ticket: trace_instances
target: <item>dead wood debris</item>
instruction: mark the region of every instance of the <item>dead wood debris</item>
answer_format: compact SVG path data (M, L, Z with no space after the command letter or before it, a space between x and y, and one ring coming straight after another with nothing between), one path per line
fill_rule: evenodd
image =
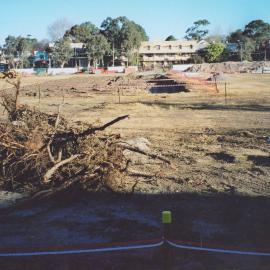
M34 112L28 108L20 108L17 112L18 118L14 121L0 124L0 187L5 190L16 191L40 192L49 194L43 190L48 190L51 194L69 187L75 183L80 185L85 189L91 189L95 190L105 188L114 189L114 183L113 179L120 176L120 172L127 162L123 154L123 149L115 143L119 138L119 136L112 136L100 133L96 134L97 131L101 131L113 124L126 118L127 117L120 117L100 127L89 127L82 132L76 125L70 126L63 120L58 120L58 116L47 115L47 122L44 121L44 113L41 118L33 117ZM60 122L56 129L52 119ZM24 124L18 125L19 122Z
M107 134L104 130L108 127L129 117L127 115L121 116L99 127L94 127L88 124L78 123L70 123L60 116L60 107L57 115L50 115L30 108L26 106L20 106L10 97L10 102L6 102L6 96L1 100L5 103L7 112L12 114L8 122L0 123L0 189L11 191L28 192L35 197L47 197L72 187L78 187L82 189L94 191L108 189L106 190L118 191L122 189L119 183L128 172L128 166L130 162L123 154L125 149L146 155L163 161L169 163L165 158L149 153L144 152L128 145L121 144L121 139L119 134Z

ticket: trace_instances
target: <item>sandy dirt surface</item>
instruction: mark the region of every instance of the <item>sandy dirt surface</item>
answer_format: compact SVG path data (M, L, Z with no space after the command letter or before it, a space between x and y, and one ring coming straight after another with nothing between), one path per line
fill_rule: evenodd
M219 83L219 93L196 89L187 93L167 94L151 94L143 89L134 89L129 85L137 85L147 87L138 80L125 81L121 89L120 105L118 93L119 84L107 86L113 77L105 77L84 75L67 77L49 77L45 82L43 77L32 78L34 84L30 85L30 77L22 80L23 86L21 102L40 109L45 112L56 113L64 95L63 116L72 121L85 121L91 123L103 123L121 115L129 114L130 118L112 127L110 131L117 132L126 140L146 139L151 150L155 153L161 153L172 161L173 169L159 162L149 160L140 162L134 162L134 169L153 174L153 182L146 184L143 178L137 183L135 191L156 193L163 192L203 192L209 190L240 193L251 195L267 195L269 191L269 144L267 140L269 136L270 119L269 115L270 105L269 91L270 75L260 75L242 74L227 76L227 101L225 105L224 88L224 80ZM128 190L133 188L134 178L125 183ZM41 99L38 98L40 88Z
M270 65L270 61L252 62L242 61L244 62L231 62L215 63L211 64L207 63L201 64L196 64L189 68L190 71L196 72L200 71L201 72L209 72L207 73L214 72L237 73L244 73L248 72L259 73L266 71L268 72Z
M159 161L135 155L131 157L132 163L131 167L134 172L140 172L143 176L135 173L120 183L128 194L116 194L86 195L76 202L70 193L71 200L24 207L1 214L0 239L3 247L66 245L155 238L161 236L160 212L169 208L174 213L173 237L180 240L213 243L224 246L248 249L267 248L270 238L268 231L270 221L266 212L270 201L270 97L269 93L270 75L264 74L225 75L218 85L219 93L203 89L190 87L190 92L152 94L147 91L149 87L143 79L136 80L132 77L121 79L121 83L111 82L116 77L83 75L46 77L28 77L22 79L21 102L50 113L56 113L64 97L63 115L72 121L84 121L97 124L106 122L120 115L129 114L130 118L112 127L107 131L120 133L124 140L137 143L143 148L171 160L172 167ZM63 269L73 269L79 262L86 270L90 263L97 269L161 269L160 251L142 253L106 255L101 261L99 256L50 259L48 265L43 260L23 260L25 269L49 269L49 265L57 265ZM174 269L267 269L270 260L237 256L209 255L201 253L174 251ZM2 260L7 269L12 269L19 261ZM9 85L0 80L0 89L8 89ZM225 102L225 81L227 85L227 97Z

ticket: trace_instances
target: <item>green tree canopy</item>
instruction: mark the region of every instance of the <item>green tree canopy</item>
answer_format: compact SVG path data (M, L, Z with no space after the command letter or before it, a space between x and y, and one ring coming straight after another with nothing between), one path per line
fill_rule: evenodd
M66 39L62 38L64 39L59 39L59 40L55 42L54 47L52 54L52 58L62 69L67 62L68 64L68 62L73 55L73 50L70 45L70 40Z
M266 45L270 37L270 25L262 20L253 20L245 26L244 30L238 29L228 35L227 40L229 43L233 43L237 44L238 49L237 54L237 59L241 59L251 61L255 58L261 59L259 55L264 55L264 50L266 50Z
M262 20L253 20L245 26L245 28L243 32L244 35L254 40L260 41L260 42L266 39L269 39L270 37L270 25Z
M147 36L145 31L142 26L139 25L123 16L122 17L118 17L114 19L109 17L102 22L101 27L101 31L108 40L113 54L113 63L114 61L114 56L120 57L123 53L128 57L134 49L139 47L142 41L148 40L148 36Z
M38 42L37 39L28 37L27 38L23 37L18 37L17 40L17 49L20 55L21 55L27 52L31 52L34 48L34 47L37 43Z
M132 21L126 20L126 18L123 22L123 23L120 34L120 39L122 48L126 51L128 51L139 48L140 45L142 41L144 41L148 40L148 38L145 33L144 29L139 25Z
M99 61L101 61L102 62L105 55L106 54L110 51L110 46L105 36L101 34L97 34L90 37L87 41L85 46L86 50L86 53L88 57L89 64L89 66L92 60L94 66L97 67Z
M222 43L214 43L207 46L206 51L205 57L208 62L215 62L220 61L222 55L224 51L225 47Z
M7 55L11 55L15 57L19 57L26 52L31 52L34 48L38 41L34 38L18 36L19 37L9 36L5 39L4 50Z
M177 40L173 35L169 35L165 40L166 41L176 41Z
M242 45L242 60L251 61L253 60L252 55L252 54L256 49L256 42L253 40L247 37ZM238 59L240 60L241 58L241 47L238 53Z
M65 38L69 38L73 41L71 42L80 42L84 43L93 35L95 35L99 33L99 29L95 25L90 22L86 22L79 25L75 25L70 28L70 29L66 31L64 36Z
M120 21L120 18L116 18L114 19L110 17L108 17L102 22L101 26L101 30L102 32L109 42L112 48L113 51L115 47L119 49L121 45L121 31L122 25Z
M256 41L251 38L247 37L241 29L237 29L237 30L229 34L228 38L227 36L227 41L230 43L235 43L235 45L237 49L236 54L234 57L235 59L233 60L243 60L252 61L252 54L255 50L256 46ZM227 55L226 59L227 58L230 59L228 50L225 55ZM241 55L242 53L242 57Z
M122 27L121 32L121 47L124 55L126 56L127 60L127 65L129 65L129 63L136 64L136 58L138 58L138 54L136 48L137 50L140 46L142 41L144 41L148 40L148 38L146 34L144 29L133 21L125 20Z
M209 32L210 31L206 28L210 23L208 20L204 19L203 20L199 20L194 22L192 26L186 30L186 34L185 38L188 40L195 40L199 41L206 37Z
M243 42L245 39L246 38L242 30L241 29L237 29L237 30L229 34L227 38L228 42L232 43L236 43L240 41Z
M3 47L5 51L5 54L9 56L11 56L12 54L13 57L17 55L17 38L13 36L10 35L5 39L5 43Z
M101 31L107 39L110 45L112 53L112 61L114 67L115 58L117 57L120 57L121 53L121 31L122 25L120 17L114 19L110 17L108 17L102 22L101 27Z
M3 47L3 48L5 55L6 58L12 66L18 66L15 63L15 58L19 59L20 60L16 62L21 64L22 67L29 67L29 63L28 58L30 53L34 50L37 43L38 43L37 39L33 38L30 38L30 36L26 37L18 36L19 37L9 36L5 39L5 43Z

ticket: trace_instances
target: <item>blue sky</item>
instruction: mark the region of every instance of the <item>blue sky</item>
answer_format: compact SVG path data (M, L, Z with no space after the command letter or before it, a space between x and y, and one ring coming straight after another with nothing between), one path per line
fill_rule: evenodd
M156 40L163 39L172 34L178 38L182 38L185 34L185 30L195 21L199 19L208 19L211 23L210 29L212 33L227 33L237 28L241 28L247 23L252 20L260 18L270 23L270 0L258 0L254 1L248 0L145 0L46 0L42 1L34 0L0 0L1 11L0 14L0 44L3 44L5 38L8 34L17 36L30 34L39 39L48 38L47 29L48 25L60 18L66 18L74 24L76 24L86 21L91 21L99 27L103 19L108 16L115 17L124 15L142 25L145 29L151 40Z

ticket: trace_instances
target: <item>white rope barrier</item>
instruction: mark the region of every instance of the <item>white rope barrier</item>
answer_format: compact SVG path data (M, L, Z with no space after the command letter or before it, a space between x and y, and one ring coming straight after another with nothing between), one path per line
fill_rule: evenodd
M28 252L0 253L0 257L17 257L34 256L55 255L79 254L90 253L108 252L119 251L131 250L142 249L147 249L159 247L163 245L165 241L159 241L161 242L150 244L134 245L126 246L110 247L104 248L84 249L69 250L55 251L44 251Z
M104 252L123 251L128 250L145 249L149 249L163 246L165 242L171 246L175 248L189 250L208 252L214 253L233 254L237 255L260 256L270 256L270 253L263 252L247 251L236 250L224 249L214 248L200 247L188 245L178 244L168 240L163 240L156 243L148 244L134 245L126 246L106 247L102 248L82 249L65 250L45 251L22 252L18 252L0 253L0 257L18 257L33 256L56 255L78 254L97 253Z
M229 254L243 255L256 256L270 256L270 253L259 252L249 251L231 250L227 249L209 248L204 247L200 247L185 245L177 244L167 240L166 242L170 245L176 248L189 250L200 251L211 252Z

